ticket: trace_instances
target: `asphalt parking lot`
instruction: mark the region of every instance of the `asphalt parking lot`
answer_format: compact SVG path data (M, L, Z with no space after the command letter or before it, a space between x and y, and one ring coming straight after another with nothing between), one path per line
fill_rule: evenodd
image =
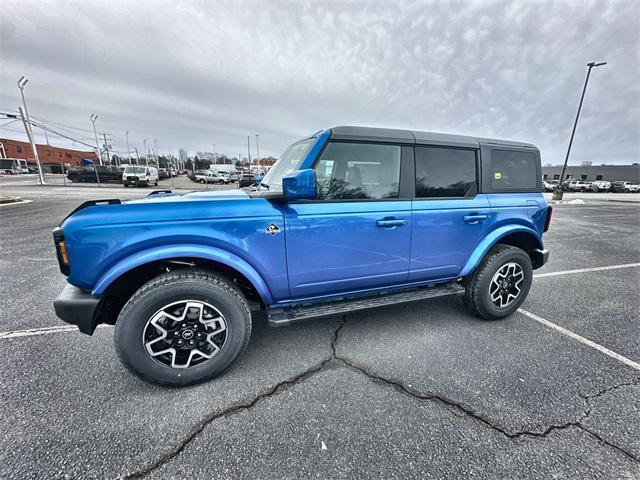
M138 196L138 189L76 187L67 189L4 185L0 194L16 194L32 202L0 207L2 293L0 313L0 361L2 365L0 478L279 478L550 478L640 478L640 203L584 197L586 204L557 204L546 245L552 253L548 265L537 271L531 293L519 312L500 322L483 322L469 315L459 298L445 298L319 320L282 329L270 329L258 318L247 353L223 376L204 385L178 390L147 385L128 373L116 359L111 326L98 329L93 337L84 336L56 319L51 302L66 283L57 266L50 233L59 220L85 199Z

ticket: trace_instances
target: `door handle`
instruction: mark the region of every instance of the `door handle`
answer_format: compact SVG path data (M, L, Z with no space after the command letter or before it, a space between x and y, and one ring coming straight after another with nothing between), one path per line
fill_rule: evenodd
M376 222L376 226L383 228L387 228L392 229L398 226L401 226L406 224L406 220L402 219L388 218L383 218L385 219L377 220Z
M464 216L464 222L470 224L476 224L481 223L488 218L488 215L484 214L472 214Z

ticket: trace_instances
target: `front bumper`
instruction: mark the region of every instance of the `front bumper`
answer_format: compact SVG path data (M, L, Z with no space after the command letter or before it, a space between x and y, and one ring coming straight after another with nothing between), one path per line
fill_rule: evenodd
M97 313L101 298L94 296L79 289L71 285L67 285L54 301L54 308L57 316L67 323L78 326L80 331L88 335L92 335L97 325Z
M541 250L542 249L534 249L532 253L532 260L533 268L536 269L541 267L548 262L549 255L549 251L545 249Z

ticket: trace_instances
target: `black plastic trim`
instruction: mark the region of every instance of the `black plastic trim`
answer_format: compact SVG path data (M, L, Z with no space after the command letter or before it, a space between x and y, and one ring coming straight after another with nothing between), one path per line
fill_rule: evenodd
M80 331L88 335L92 335L97 325L97 313L101 298L97 297L85 292L78 288L71 285L67 285L54 301L54 308L57 316L67 323L78 326Z
M76 213L86 208L93 206L105 204L110 204L108 205L117 204L121 204L121 199L104 199L102 200L92 200L84 202L66 216L60 224L61 224L67 219Z
M544 250L538 249L534 249L531 254L532 264L534 269L540 268L547 263L549 256L549 251L545 249Z

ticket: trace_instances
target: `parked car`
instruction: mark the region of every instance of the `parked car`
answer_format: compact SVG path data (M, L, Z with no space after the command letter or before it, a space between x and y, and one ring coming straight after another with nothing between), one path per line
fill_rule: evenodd
M207 173L196 173L196 182L204 184L208 183L219 184L224 184L225 182L224 178L220 177L216 174L210 171L205 172Z
M239 188L243 188L251 186L255 184L256 180L256 176L253 174L249 174L245 173L240 177L239 182Z
M220 171L217 174L217 176L223 179L225 184L229 184L230 182L230 177L228 172Z
M148 186L152 185L157 186L159 178L159 173L157 168L148 166L126 166L122 175L122 182L124 187L133 186Z
M67 173L67 177L70 181L78 183L97 183L98 181L102 183L121 183L123 168L116 166L99 166L89 166L78 169L70 169Z
M568 191L577 192L583 192L590 191L591 189L590 184L591 186L591 182L590 182L579 180L575 181L570 181L568 184L567 189Z
M239 181L240 177L239 173L233 172L229 175L230 182L232 182L234 183Z
M591 190L595 192L607 192L609 191L611 187L611 183L608 181L596 180L598 181L593 181L590 186Z
M170 177L168 170L165 168L158 168L158 178L161 179L165 179Z
M555 191L558 187L558 181L554 180L543 180L542 182L543 186L543 190L546 192L551 192Z
M460 293L472 313L489 321L504 318L518 309L531 288L533 270L542 267L549 257L541 236L549 227L552 211L542 195L540 154L535 145L415 131L351 127L337 127L316 133L289 147L259 185L254 189L181 193L158 192L140 200L87 201L76 209L52 232L59 265L69 284L54 302L56 315L91 335L99 323L115 324L114 340L119 357L128 368L144 380L164 385L180 386L201 382L219 375L236 360L248 344L251 331L251 309L262 309L270 326L282 326L311 318ZM415 308L429 309L424 302Z
M203 175L210 171L208 170L196 170L195 172L191 172L189 175L189 179L195 182L198 180L196 179L197 175Z
M0 158L0 173L3 173L11 175L25 174L29 173L29 168L25 159L11 158Z
M640 185L627 181L613 181L611 185L610 191L620 193L637 193L640 189Z

